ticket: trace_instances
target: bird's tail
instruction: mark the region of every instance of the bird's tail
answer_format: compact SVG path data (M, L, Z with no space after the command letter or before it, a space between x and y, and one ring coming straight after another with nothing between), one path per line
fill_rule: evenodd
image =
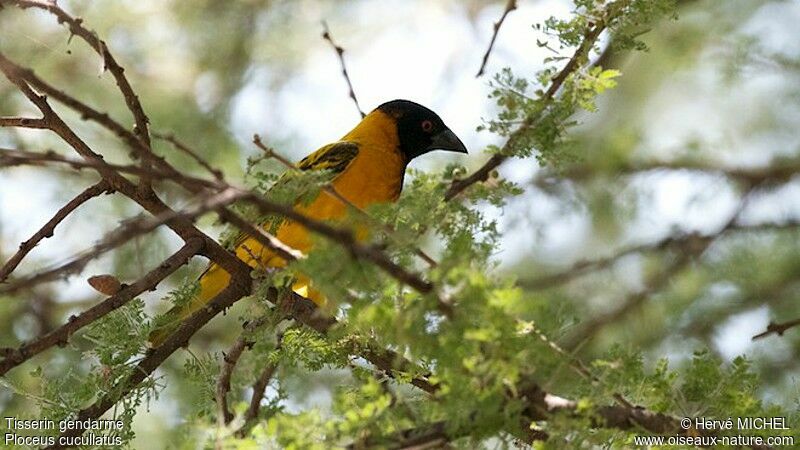
M201 275L199 279L200 287L199 293L193 298L187 302L172 308L164 314L162 318L163 322L151 332L148 338L149 346L156 347L162 344L170 334L176 330L183 320L190 316L208 303L223 290L228 286L231 278L227 271L216 265L211 265L205 273Z

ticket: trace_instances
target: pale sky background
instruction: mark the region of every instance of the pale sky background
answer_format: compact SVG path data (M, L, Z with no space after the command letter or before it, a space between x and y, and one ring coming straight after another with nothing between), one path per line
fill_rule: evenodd
M502 5L485 7L472 25L454 2L402 1L357 1L344 15L306 2L297 29L313 36L308 41L316 44L289 83L277 93L266 89L273 75L267 66L252 67L247 86L237 94L228 127L246 150L241 161L256 152L249 143L253 133L260 133L272 142L293 142L293 147L279 149L295 159L345 134L358 120L333 51L320 37L320 21L326 19L336 42L345 48L348 69L362 108L367 111L385 101L400 97L413 100L433 108L472 150L469 158L454 154L427 155L411 164L414 168L434 167L451 160L476 166L486 158L481 152L487 144L501 142L487 133L474 132L482 117L493 117L486 77L449 76L454 73L475 74L489 40L493 22L501 15ZM650 123L641 153L668 160L672 151L694 139L721 143L725 151L720 152L721 163L732 165L764 165L777 150L796 151L800 142L797 132L769 143L741 129L773 94L783 75L769 70L748 75L741 89L732 91L718 85L719 67L710 59L697 69L679 70L650 95L639 119ZM631 236L636 243L660 239L673 228L709 232L720 226L735 206L736 198L720 177L673 173L652 175L632 182L653 193L646 209L635 219ZM594 256L583 252L600 247L589 238L590 218L581 214L559 216L561 205L535 191L513 201L506 216L494 211L506 233L499 257L507 265L532 252L555 265L566 266L580 258ZM47 177L41 169L20 168L0 171L0 237L5 251L13 249L42 225L76 190L67 192L57 177ZM530 27L550 16L569 15L571 3L559 0L523 1L505 22L486 71L490 75L506 65L531 76L549 52L534 45L543 36ZM44 241L30 256L19 272L29 273L38 267L35 261L60 262L66 254L91 246L85 239L104 229L117 215L99 200L91 206L93 216L86 216L86 210L62 224L56 232L60 239ZM800 20L800 2L783 2L765 6L742 26L742 31L761 35L770 50L796 57L800 52L800 42L795 29ZM764 308L735 317L722 327L717 340L718 350L729 359L744 352L766 350L763 346L781 346L780 341L752 343L749 337L765 328L769 319ZM795 181L777 195L750 208L745 216L749 222L800 216L800 186ZM104 264L102 259L91 264L83 274L60 284L64 301L93 295L84 278L101 271ZM502 166L501 174L524 184L536 172L534 161L512 161ZM201 78L196 89L200 106L213 91L214 79ZM799 110L788 106L781 120L800 124ZM634 284L640 269L636 260L625 264ZM159 2L128 2L132 7L157 10ZM603 105L600 101L601 112L584 120L603 120ZM736 110L738 114L719 114L720 110Z

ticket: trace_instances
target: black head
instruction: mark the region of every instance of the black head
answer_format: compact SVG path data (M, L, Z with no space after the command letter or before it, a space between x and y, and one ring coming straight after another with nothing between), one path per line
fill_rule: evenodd
M395 119L400 145L400 149L406 157L407 161L433 150L441 150L467 153L466 148L459 138L448 128L437 114L422 105L406 100L394 100L380 105L377 109Z

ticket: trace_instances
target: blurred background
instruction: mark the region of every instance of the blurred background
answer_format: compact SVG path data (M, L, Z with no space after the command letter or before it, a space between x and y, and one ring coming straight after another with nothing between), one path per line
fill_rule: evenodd
M800 328L753 341L770 324L800 318L800 180L795 174L800 164L800 3L795 1L679 1L679 19L660 22L643 38L650 50L633 53L602 52L603 66L621 70L618 87L600 96L597 113L576 116L576 161L558 169L540 167L534 159L508 161L499 172L526 190L503 209L485 208L499 221L504 238L496 270L514 275L531 296L546 296L576 322L609 316L592 342L579 350L588 358L620 342L642 348L651 360L665 356L678 365L697 349L708 348L726 360L747 354L762 377L763 398L791 407L800 405L797 377L800 360ZM536 43L550 39L531 26L552 16L568 17L574 5L563 0L522 0L503 26L483 77L474 77L505 2L463 0L311 1L103 1L58 2L104 37L139 94L156 132L171 133L197 149L230 180L246 184L246 160L259 154L251 142L254 132L293 161L348 132L359 119L331 46L321 37L324 20L344 54L355 92L364 111L395 98L411 99L434 109L471 149L470 156L428 155L411 163L417 169L434 169L454 160L475 169L487 158L481 150L503 140L475 128L495 114L487 80L504 66L532 77L552 51ZM0 9L0 51L61 88L128 124L130 120L111 79L96 56L44 12ZM80 275L0 301L0 347L13 346L50 329L101 299L84 281L90 275L109 272L131 281L179 247L176 237L163 230L96 261ZM91 175L25 167L0 170L0 260L4 261L66 201L86 187ZM62 262L140 211L118 196L96 199L66 221L26 259L16 275L32 273ZM175 439L197 388L173 375L165 392L136 418L137 447L157 448ZM47 352L7 375L16 385L36 389L27 372L38 366L55 373L89 364L76 349ZM0 129L0 148L64 149L51 135L34 130ZM125 162L127 155L115 140L62 108L66 117L107 160ZM225 349L238 331L231 317L218 318L192 342L204 351ZM323 373L297 383L297 405L326 406L326 390L338 373ZM4 78L0 83L0 115L34 115L34 108ZM0 385L1 415L35 415L32 401ZM156 150L176 164L202 174L200 167L159 141ZM168 282L144 298L150 311L164 310ZM636 247L595 270L574 270L578 262L610 257ZM199 259L170 279L173 286L202 268ZM173 357L161 372L181 372L183 356ZM215 236L221 230L208 218L201 226ZM696 250L702 246L697 257L685 262L680 257ZM717 236L736 214L734 227Z

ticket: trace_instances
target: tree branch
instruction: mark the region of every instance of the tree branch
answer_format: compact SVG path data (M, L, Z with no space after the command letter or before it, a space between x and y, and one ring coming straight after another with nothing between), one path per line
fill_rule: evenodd
M244 423L241 428L235 434L240 437L244 437L256 423L259 417L261 407L261 403L269 383L273 377L277 369L277 364L271 363L267 363L260 373L253 385L251 399L247 409L244 415ZM281 336L277 337L276 350L279 350L281 345Z
M18 127L23 128L42 129L49 128L45 120L36 118L18 117L0 117L0 127Z
M587 165L577 165L565 168L562 172L559 172L558 177L576 181L581 181L602 176L616 176L621 175L630 176L648 172L669 171L681 171L713 173L740 180L750 184L757 184L769 181L776 182L787 181L800 172L800 161L783 161L773 165L757 167L737 167L715 166L697 161L656 161L634 164L625 164L605 169L597 170ZM539 184L555 175L547 171L541 171L532 180L534 184Z
M185 219L192 219L204 213L215 209L222 205L234 202L238 197L236 192L228 190L206 200L196 207L182 212L171 212L160 216L139 218L128 221L120 228L109 234L87 251L64 264L28 277L17 280L13 283L0 287L0 294L10 294L37 284L59 278L81 270L90 261L106 252L123 244L136 236L147 233L166 223L179 217Z
M487 49L483 57L482 62L475 78L477 78L483 75L490 55L492 51L500 29L502 26L507 16L513 11L517 9L517 0L508 0L504 10L500 18L493 26L493 33Z
M227 400L227 394L231 389L231 379L234 369L245 350L255 343L249 338L252 332L268 322L269 316L263 316L258 319L247 323L243 330L226 352L223 352L220 364L220 372L216 384L215 397L218 408L218 426L223 427L233 420L233 415L228 407Z
M135 367L131 368L130 375L111 388L92 405L77 412L76 419L79 426L66 431L59 435L56 442L62 437L72 437L82 435L85 430L82 423L88 419L97 419L138 386L148 377L173 353L178 349L186 345L191 337L212 318L250 292L251 284L249 277L234 276L229 285L208 304L196 312L181 324L177 331L168 336L162 345L148 351L146 355ZM67 447L59 445L52 445L46 449L58 449Z
M104 68L111 73L124 98L126 104L133 116L136 124L134 131L144 144L149 147L150 143L148 129L149 120L144 111L136 94L124 74L124 70L116 61L104 41L99 38L97 33L89 30L84 27L80 18L75 18L67 13L54 2L49 2L33 0L0 0L0 5L4 4L13 3L24 9L32 7L45 10L54 15L60 24L66 24L71 34L78 36L100 55L104 63Z
M654 242L631 246L620 250L606 257L590 260L579 261L566 270L529 279L522 279L518 281L518 285L526 289L535 290L546 289L569 282L588 273L605 269L613 265L621 259L629 255L638 253L676 249L691 249L703 245L707 241L732 233L743 233L761 231L779 231L795 229L800 227L800 220L790 220L783 223L765 223L754 225L734 225L725 229L718 234L702 235L695 233L689 233L666 237Z
M233 420L233 413L231 413L227 403L227 394L231 388L230 382L233 371L240 357L249 343L240 336L228 350L223 353L220 371L216 384L215 396L218 412L217 416L218 426L223 427Z
M6 281L8 277L16 268L26 255L42 240L53 236L54 231L58 224L84 203L92 198L97 196L104 192L108 193L108 187L105 181L100 181L82 192L57 211L55 215L46 223L30 238L20 244L19 249L0 269L0 283ZM0 154L0 161L2 161L2 154Z
M221 171L213 167L206 161L195 151L179 140L172 134L167 134L152 132L153 137L169 142L175 148L188 155L212 175L218 181L223 181L223 175Z
M769 323L765 331L752 337L753 341L764 338L772 334L775 334L779 336L783 336L784 332L794 327L800 326L800 318L781 323L771 322Z
M186 175L181 175L177 180L172 173L164 172L159 169L151 167L146 169L140 166L115 164L93 159L85 160L77 160L60 155L53 151L49 150L45 152L33 152L15 149L0 148L0 167L8 167L28 165L33 166L43 166L49 163L62 164L76 170L93 169L102 175L101 170L111 169L116 172L142 177L146 175L157 177L162 180L174 182L180 186L190 186L196 191L200 189L208 189L214 191L224 190L228 184L207 180Z
M336 53L341 67L342 74L347 84L349 97L352 99L358 112L363 119L366 115L361 108L356 96L353 86L348 73L343 55L345 51L342 47L336 44L333 39L327 24L324 20L322 23L323 29L322 37L329 43Z
M184 246L154 269L132 284L125 286L116 294L76 316L71 316L66 324L15 349L4 349L2 353L3 359L0 363L0 376L34 356L56 345L64 345L76 331L106 315L124 305L143 292L154 289L159 283L189 261L189 259L200 251L204 242L198 238L192 238Z
M724 225L709 237L704 238L687 240L675 260L666 268L650 279L644 288L627 296L619 306L611 311L591 318L583 323L565 339L565 347L572 349L595 336L598 332L607 326L617 322L646 302L649 297L666 286L673 276L685 268L693 258L704 253L712 243L728 232L737 228L737 223L744 209L748 205L757 186L752 184L747 186L747 191L743 194L736 208Z

